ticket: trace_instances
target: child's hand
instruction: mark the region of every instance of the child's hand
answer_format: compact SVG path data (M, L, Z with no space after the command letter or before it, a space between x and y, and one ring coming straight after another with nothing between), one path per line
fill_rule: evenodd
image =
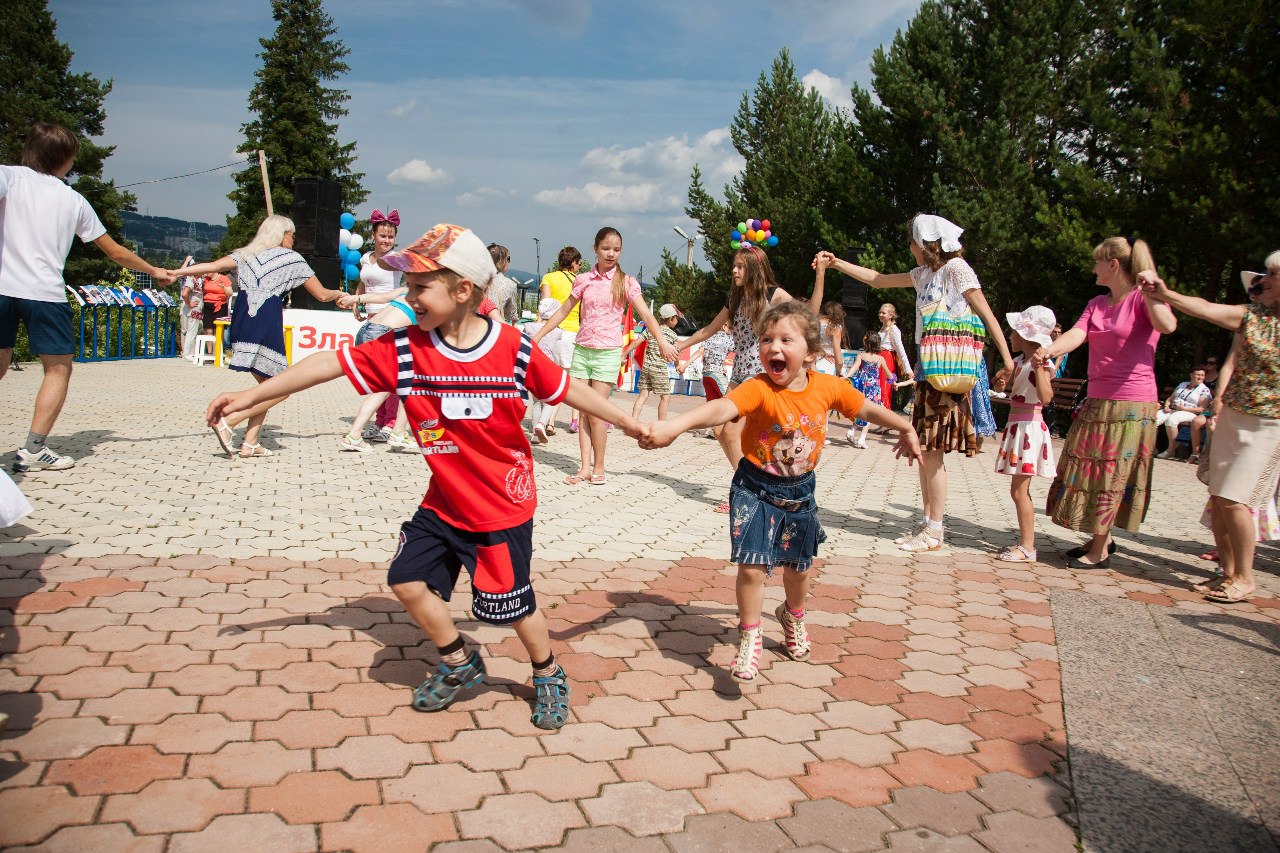
M650 450L668 446L672 443L679 433L671 428L668 421L659 421L646 425L647 435L639 441L642 448Z
M660 342L660 351L665 361L670 362L674 362L678 360L679 354L675 347L664 340Z
M235 393L225 392L215 397L206 411L206 421L209 426L214 426L227 415L236 413L251 407L244 399L245 392Z
M623 431L628 437L639 440L643 438L645 434L647 425L644 424L628 416L625 421L615 422Z
M922 453L917 434L913 427L899 433L898 440L894 449L895 458L907 457L909 465L919 462L923 465Z

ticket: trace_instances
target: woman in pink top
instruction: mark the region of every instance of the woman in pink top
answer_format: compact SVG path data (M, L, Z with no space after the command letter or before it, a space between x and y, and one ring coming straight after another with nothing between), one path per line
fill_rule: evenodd
M625 274L618 265L622 244L620 233L614 228L604 227L597 234L593 243L598 262L591 270L576 277L569 295L533 338L535 345L547 331L557 327L580 303L579 326L569 375L587 381L594 390L607 400L616 384L620 368L623 340L622 321L627 305L631 305L649 329L658 329L658 324L643 300L640 285L635 278ZM606 424L583 412L584 422L579 434L581 464L578 473L566 477L565 483L571 485L586 481L593 485L602 485L605 481ZM676 359L678 352L669 344L661 340L661 353L669 362Z
M1110 536L1113 525L1136 532L1148 507L1152 458L1157 436L1156 415L1159 405L1154 366L1155 349L1160 335L1175 331L1177 323L1171 309L1136 286L1138 273L1156 269L1151 253L1144 241L1112 236L1094 248L1096 281L1110 292L1090 301L1074 327L1036 353L1037 363L1063 355L1088 342L1088 397L1070 428L1049 495L1047 510L1056 524L1092 535L1091 541L1067 552L1069 568L1106 568L1116 547Z

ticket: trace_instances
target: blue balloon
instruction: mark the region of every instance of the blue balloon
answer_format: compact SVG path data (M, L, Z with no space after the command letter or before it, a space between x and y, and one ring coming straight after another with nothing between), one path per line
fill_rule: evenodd
M341 214L339 222L341 228L351 230L355 223L355 216L351 213L345 212Z
M338 251L338 257L340 262L344 267L346 264L347 251L346 247L340 244Z
M345 266L345 278L350 281L353 281L359 278L359 268L353 264L349 264Z
M771 235L767 240L767 245L771 247L778 245L779 239L776 235Z
M738 230L734 229L731 233L731 241L738 241L742 240L742 234Z

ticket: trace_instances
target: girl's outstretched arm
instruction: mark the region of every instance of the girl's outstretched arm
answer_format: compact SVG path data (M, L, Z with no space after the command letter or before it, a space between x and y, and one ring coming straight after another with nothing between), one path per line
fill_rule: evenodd
M739 416L739 410L736 404L725 397L699 405L693 409L672 419L652 423L648 425L649 435L639 443L646 449L652 449L668 446L682 433L688 430L717 426L733 420Z
M1004 367L1012 371L1013 362L1005 336L989 305L983 292L978 287L964 292L964 296L970 307L983 321L991 338L1002 358Z
M847 416L860 418L878 426L893 430L898 433L898 441L895 447L895 458L907 457L910 465L917 461L923 462L918 436L911 423L901 416L881 405L865 400L859 410L853 413L843 412Z
M635 418L619 409L581 380L570 377L565 401L569 406L610 423L618 425L629 437L638 438L642 435L642 425Z
M687 338L679 344L682 350L688 349L709 339L717 330L721 328L729 316L727 307L724 307L710 323Z
M818 258L825 258L827 266L870 286L879 289L897 287L914 287L914 283L908 273L886 274L842 260L829 251L823 251L815 258L814 267L818 265Z
M573 308L579 303L580 299L571 295L564 300L559 309L550 317L546 320L541 328L532 338L532 342L536 344L553 328L557 327L566 319Z

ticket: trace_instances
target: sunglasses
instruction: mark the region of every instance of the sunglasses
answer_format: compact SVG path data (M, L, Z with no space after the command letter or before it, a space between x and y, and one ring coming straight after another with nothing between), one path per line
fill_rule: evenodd
M1248 295L1252 297L1255 296L1260 295L1263 289L1263 280L1266 276L1262 274L1254 276L1247 290Z

